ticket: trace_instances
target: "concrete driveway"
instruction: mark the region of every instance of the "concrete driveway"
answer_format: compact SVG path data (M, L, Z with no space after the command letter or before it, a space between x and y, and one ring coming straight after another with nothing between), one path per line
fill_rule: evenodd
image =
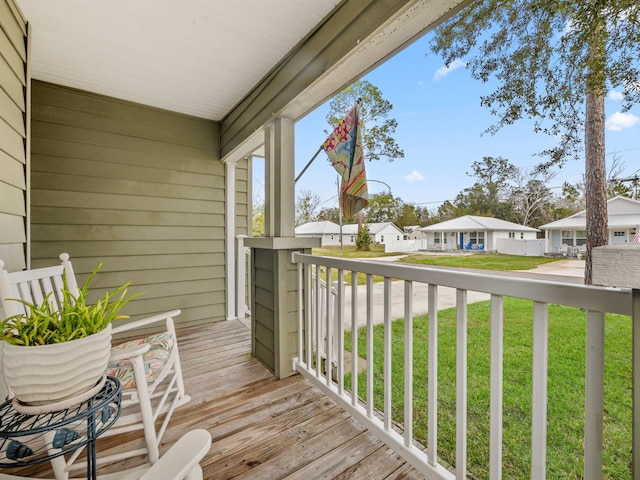
M484 273L500 276L512 276L534 278L546 278L561 282L582 283L584 272L584 260L566 259L545 264L531 270L519 271L505 271L483 270ZM428 313L428 285L420 283L413 283L413 317ZM404 302L403 281L393 281L391 289L391 316L393 320L404 317ZM384 319L384 282L376 282L373 287L373 313L374 323L382 323ZM456 303L456 289L447 287L438 287L438 310L441 310L454 307ZM357 320L358 326L366 326L366 286L358 286L358 297ZM351 329L351 286L345 286L345 329ZM469 291L467 296L468 304L490 299L490 294ZM368 261L381 261L386 262L396 260L400 257L379 257ZM470 271L478 272L478 269L463 269Z

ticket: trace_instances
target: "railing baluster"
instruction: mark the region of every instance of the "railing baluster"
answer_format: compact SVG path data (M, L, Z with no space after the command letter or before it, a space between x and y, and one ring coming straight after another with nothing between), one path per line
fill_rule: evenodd
M532 439L531 480L545 479L546 473L546 436L547 414L547 389L548 367L548 304L534 301L533 336L533 369L532 386L533 390L532 399Z
M307 368L311 370L313 361L312 350L312 332L313 328L312 326L313 322L312 313L314 309L312 310L313 295L312 284L312 265L305 265L305 295L306 303L305 308L306 328L305 332L306 336L306 348Z
M391 359L392 355L392 341L391 318L391 279L385 276L384 281L384 358L384 397L383 401L384 405L383 409L384 419L384 428L387 432L391 430L392 414L392 363Z
M304 340L303 334L304 330L304 315L307 310L303 307L304 303L304 299L303 295L304 291L303 286L303 278L304 280L303 271L303 264L297 264L298 288L297 302L298 308L298 360L303 363L304 359L304 352L303 348Z
M438 303L437 298L438 290L437 285L430 284L428 288L428 396L428 440L427 453L430 465L437 465L437 427L438 383Z
M340 269L338 271L338 298L337 327L336 331L337 341L335 347L338 353L337 358L337 371L338 391L340 395L344 394L344 295L345 291L344 286L344 270Z
M598 480L602 479L603 425L604 397L604 340L605 326L603 313L587 311L586 358L585 427L584 480Z
M367 392L367 417L372 419L374 408L373 394L374 390L373 351L373 276L368 274L366 280L367 295L366 312L367 345L366 349L367 353L366 364Z
M316 300L314 316L315 333L316 355L316 377L320 378L321 372L321 365L322 361L321 354L322 354L321 349L322 336L321 331L322 318L321 314L321 285L320 266L316 265L315 275L316 274L315 286Z
M491 295L491 341L490 350L491 354L490 377L490 476L491 480L498 480L502 478L502 439L503 417L503 329L504 321L503 296Z
M467 437L467 290L456 289L456 310L457 314L456 331L456 350L457 354L456 363L456 478L462 480L466 479L466 461L467 449L466 445Z
M332 270L329 266L326 270L326 317L325 329L326 335L325 352L326 356L325 365L326 385L331 385L332 381L332 369L333 347L332 341L333 335L333 297L331 293L331 286Z
M359 356L358 347L358 336L357 313L357 307L358 303L357 299L358 283L357 272L351 271L351 286L351 341L352 339L351 347L352 351L351 358L352 392L351 399L352 405L356 406L358 403L358 360Z
M404 442L407 447L412 448L413 428L413 345L413 282L405 281L404 284Z

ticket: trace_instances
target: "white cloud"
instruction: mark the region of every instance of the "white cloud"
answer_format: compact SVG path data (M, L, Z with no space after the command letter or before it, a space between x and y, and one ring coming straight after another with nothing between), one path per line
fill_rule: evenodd
M615 101L619 101L623 100L624 96L622 92L617 92L619 91L612 90L609 94L609 99Z
M613 131L620 131L626 128L632 127L640 121L640 117L637 116L630 113L616 112L607 118L606 123L608 130Z
M419 172L417 170L413 170L410 174L404 177L404 180L409 184L417 182L424 180L424 176Z
M466 65L464 61L460 60L456 60L448 66L444 66L438 69L435 73L433 79L435 81L439 81L439 80L455 70Z

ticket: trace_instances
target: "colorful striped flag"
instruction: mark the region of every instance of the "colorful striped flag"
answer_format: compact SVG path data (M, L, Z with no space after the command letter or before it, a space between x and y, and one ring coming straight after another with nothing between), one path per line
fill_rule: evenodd
M634 238L633 242L637 244L640 243L640 226L636 226Z
M327 154L332 165L342 177L340 189L340 206L344 220L351 218L358 212L368 205L368 195L362 143L361 123L359 119L358 104L356 103L346 116L342 119L331 134L323 144L323 148Z

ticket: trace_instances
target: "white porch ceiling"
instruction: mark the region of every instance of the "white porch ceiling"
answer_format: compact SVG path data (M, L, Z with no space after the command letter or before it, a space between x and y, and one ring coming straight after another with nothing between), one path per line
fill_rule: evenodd
M272 68L338 4L338 0L37 0L18 0L19 6L32 27L31 74L32 78L90 91L130 101L218 121L222 119Z

